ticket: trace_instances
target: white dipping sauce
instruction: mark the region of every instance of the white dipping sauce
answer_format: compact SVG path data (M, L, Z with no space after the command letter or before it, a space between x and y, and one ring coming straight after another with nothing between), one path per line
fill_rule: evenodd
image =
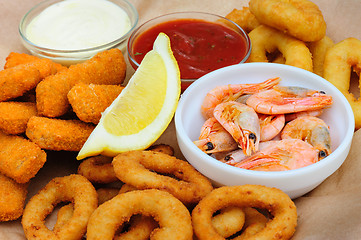
M124 10L112 2L105 0L65 0L48 7L32 20L26 29L26 36L28 40L39 46L59 50L73 50L84 49L99 46L113 41L121 37L130 30L131 26L130 18Z

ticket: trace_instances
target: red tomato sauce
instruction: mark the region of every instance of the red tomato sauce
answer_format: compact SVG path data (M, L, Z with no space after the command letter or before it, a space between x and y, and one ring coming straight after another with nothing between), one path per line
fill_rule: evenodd
M180 19L159 24L149 29L137 37L133 46L133 52L135 56L135 60L139 63L144 58L145 54L153 48L153 43L160 32L167 34L170 39L172 51L178 63L182 79L196 79L214 70L230 65L240 63L247 53L246 40L238 33L233 30L216 23L208 22L196 19Z

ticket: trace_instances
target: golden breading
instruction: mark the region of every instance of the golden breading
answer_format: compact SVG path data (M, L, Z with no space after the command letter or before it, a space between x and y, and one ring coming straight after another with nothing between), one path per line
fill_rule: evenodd
M46 154L39 146L32 142L20 136L11 135L7 135L1 132L0 133L0 172L9 177L13 179L19 183L25 183L35 176L39 170L44 164L46 161Z
M25 201L27 194L27 184L20 184L0 173L0 222L6 221L10 221L18 219L22 214L24 209Z
M92 124L85 123L79 120L69 120L55 119L43 117L34 116L29 119L26 131L26 136L32 141L38 145L43 149L59 151L79 151L93 130L95 126Z
M260 24L256 18L250 11L248 7L244 7L240 10L238 9L234 9L229 13L226 16L227 19L231 20L237 24L244 30L249 33L251 31L255 28L259 26Z
M7 134L11 134L15 135L24 133L27 127L27 123L30 117L37 115L36 103L26 102L0 102L0 130Z
M12 52L7 56L5 66L4 64L4 69L10 68L18 65L32 62L42 59L35 56L24 53L20 53ZM51 61L50 65L55 66L56 72L58 72L66 69L68 68L58 63L53 62L50 60L48 58L47 62L49 65L49 61ZM38 66L42 69L45 69L46 64L45 66ZM39 71L41 71L40 68Z
M117 85L105 85L87 84L81 83L74 86L69 92L67 96L73 110L76 114L79 119L85 122L88 122L96 124L98 123L101 117L102 112L109 106L120 93L124 87Z
M126 71L126 64L122 52L118 49L113 49L98 53L92 58L82 63L70 66L67 70L62 71L54 75L48 77L38 84L36 91L36 98L39 114L49 117L56 117L61 116L67 112L70 108L70 105L67 96L72 87L81 82L89 84L91 83L98 84L105 84L107 85L120 84L124 82Z
M28 64L23 64L12 68L10 68L0 71L0 101L4 101L15 98L21 96L28 91L36 87L41 80L40 72L34 67Z

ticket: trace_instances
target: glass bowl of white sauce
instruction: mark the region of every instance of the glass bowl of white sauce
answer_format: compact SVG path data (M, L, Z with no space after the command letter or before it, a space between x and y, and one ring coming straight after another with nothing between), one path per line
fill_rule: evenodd
M47 0L36 5L25 14L19 25L19 31L23 45L34 55L43 58L47 58L67 66L84 61L92 57L98 52L113 48L120 48L124 54L126 51L126 44L129 36L136 26L138 22L139 16L137 10L131 3L126 0Z

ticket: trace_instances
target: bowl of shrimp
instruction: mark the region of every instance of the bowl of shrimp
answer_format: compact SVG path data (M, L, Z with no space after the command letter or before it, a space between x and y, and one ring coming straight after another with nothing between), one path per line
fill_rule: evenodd
M272 63L245 63L216 70L202 77L190 86L181 96L175 115L176 134L179 147L185 159L200 172L211 180L215 186L253 184L263 185L280 189L286 193L293 199L301 196L313 190L342 165L349 152L355 127L353 112L347 100L339 90L326 80L311 72L288 65Z

